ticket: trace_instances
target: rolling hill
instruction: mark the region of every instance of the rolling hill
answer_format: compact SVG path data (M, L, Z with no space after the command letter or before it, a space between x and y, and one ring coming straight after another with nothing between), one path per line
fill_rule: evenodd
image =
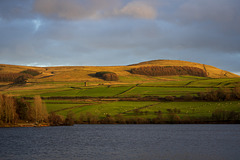
M222 70L218 68L208 65L197 63L185 61L175 60L155 60L151 61L148 61L130 65L126 66L69 66L47 67L34 67L24 66L10 65L0 64L0 74L5 73L18 73L27 69L33 69L39 71L41 74L29 80L29 82L35 82L54 81L58 82L69 81L79 81L98 82L105 81L94 76L96 72L113 72L117 74L120 78L119 83L123 83L136 80L137 81L151 81L155 79L154 77L141 75L134 75L129 72L131 69L146 66L182 66L195 67L204 70L209 78L235 78L239 77L239 76L230 72Z
M173 113L178 116L175 123L199 123L211 121L216 122L212 114L220 110L220 114L225 114L234 113L232 119L235 123L239 123L239 116L236 120L236 116L240 115L240 76L234 74L208 65L184 61L174 60L154 60L126 66L69 66L47 67L37 67L23 66L0 64L0 78L4 74L11 78L18 76L19 74L32 73L37 70L37 74L28 77L27 83L19 84L8 81L4 81L0 82L0 95L6 95L24 99L33 106L33 97L39 95L45 102L49 113L54 113L66 117L69 112L74 113L78 118L83 117L79 123L173 123L169 117ZM148 71L149 67L151 72L158 72L162 70L167 74L163 76L156 74L153 75L133 73L132 70ZM106 81L102 76L106 73L110 76L117 75L118 81ZM94 116L94 121L88 121L90 115ZM171 75L171 71L177 73L181 75ZM197 72L203 74L199 76L192 74ZM111 122L107 121L109 117L115 119ZM159 119L159 112L162 115L163 119ZM184 73L190 73L189 75Z
M208 65L197 63L185 61L175 60L155 60L151 61L143 62L136 64L130 66L183 66L196 67L204 70L205 71L206 71L208 77L213 78L234 78L239 77L239 76L230 72L222 70L218 68Z

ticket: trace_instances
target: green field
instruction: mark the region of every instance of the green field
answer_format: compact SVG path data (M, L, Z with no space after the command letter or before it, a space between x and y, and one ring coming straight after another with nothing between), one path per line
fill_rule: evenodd
M86 87L83 82L32 82L22 86L10 86L1 90L0 91L1 94L7 94L19 97L33 97L36 95L43 97L47 107L47 111L50 113L54 112L65 117L70 111L75 114L76 119L82 117L86 120L86 115L90 114L97 119L102 119L108 115L109 116L116 118L120 116L127 119L134 118L153 119L157 117L157 112L161 111L161 117L169 117L169 110L177 109L181 112L175 114L181 119L185 119L190 117L199 118L211 118L213 112L217 110L231 111L240 112L240 101L206 102L201 101L195 102L182 102L144 101L130 100L118 101L122 98L156 97L163 98L167 96L172 96L179 97L187 95L195 96L200 92L207 92L221 88L225 88L232 92L232 89L240 84L240 78L213 78L205 77L183 76L148 77L147 76L137 76L121 77L119 83L105 82L88 82ZM98 99L100 98L106 99L104 100ZM32 104L33 100L29 100ZM82 100L77 98L82 97ZM52 100L45 100L48 98Z
M149 115L154 115L154 112L159 111L160 111L164 114L168 114L167 109L180 109L181 111L179 115L183 117L184 116L198 117L202 117L206 116L207 117L211 117L213 111L214 112L216 110L235 111L240 112L240 102L238 101L232 101L230 102L163 102L151 107L140 110L143 111L148 111Z
M87 87L85 87L83 82L48 82L30 83L24 86L17 86L9 87L0 91L0 93L5 94L9 94L19 96L25 96L32 97L35 95L41 95L42 97L63 96L68 96L73 97L77 96L79 97L83 96L94 97L124 97L137 96L141 97L148 96L159 96L163 97L168 95L177 96L182 96L186 94L190 94L194 95L199 92L205 92L210 89L223 88L227 88L231 89L236 86L240 84L240 78L223 78L219 79L202 77L184 76L170 76L168 77L154 77L154 80L146 80L146 82L136 83L134 85L135 80L132 80L132 83L104 84L97 82L89 82Z
M205 64L176 60L155 60L124 66L68 66L46 67L39 67L8 65L0 64L0 94L10 96L0 96L0 109L3 105L3 112L0 112L0 124L10 122L7 118L11 118L12 124L17 119L34 122L33 113L38 111L32 108L40 105L34 105L34 97L36 96L36 104L41 104L41 98L45 102L47 110L51 118L49 118L44 108L40 110L44 111L45 117L44 121L46 122L52 118L56 121L61 121L62 117L66 117L66 123L69 115L73 116L82 123L90 123L91 119L93 123L110 123L114 118L116 121L129 121L129 123L161 123L160 121L168 123L174 120L188 123L190 119L192 123L204 121L209 122L229 122L240 123L240 76L224 70ZM28 79L20 79L16 76L22 72L27 73L39 73L33 77L28 75ZM100 72L112 73L101 77L96 75ZM164 68L163 74L159 74L159 68ZM137 69L141 70L138 74L131 71ZM15 111L17 113L8 114L6 110L11 111ZM175 68L179 70L171 71L166 68ZM201 75L192 72L203 71ZM31 106L24 102L25 101L30 102ZM185 67L185 71L179 69ZM109 76L115 75L115 79ZM39 119L35 114L35 120ZM203 77L194 76L192 75L198 75ZM9 115L19 115L20 116L11 116ZM157 75L166 75L164 76L155 76ZM20 100L21 97L25 100ZM184 72L187 70L191 72ZM25 116L25 119L21 118Z
M110 87L106 86L101 86L103 87L86 88L74 89L70 88L63 90L56 90L58 91L52 90L47 90L40 92L39 92L42 97L47 97L60 96L64 97L65 96L72 97L76 97L76 96L80 97L84 96L91 97L129 97L136 96L140 97L149 96L159 96L164 97L168 95L176 96L180 96L188 94L188 93L194 95L198 93L199 92L207 92L206 88L198 88L178 87L150 87L134 86L136 87L130 86L114 86ZM46 93L41 93L43 92L48 92Z
M136 87L130 91L123 94L121 95L124 96L128 97L131 96L142 96L140 97L149 96L158 96L163 97L171 95L172 96L182 96L187 94L191 94L193 95L198 93L199 92L205 92L206 90L206 88L196 88L178 87L179 88L173 87Z
M82 115L80 114L85 114L88 112L94 115L96 115L100 118L102 118L106 116L107 114L112 116L125 112L131 111L131 110L143 107L156 103L157 102L139 102L125 101L122 101L118 102L113 102L103 103L92 105L85 106L72 109L71 110L74 113L78 116ZM70 110L65 110L66 111L62 111L58 112L60 114L65 116Z
M99 97L111 97L121 93L129 89L130 87L131 86L116 87L103 86L99 87L87 88L74 89L70 89L62 91L53 92L41 94L41 96L45 97L58 96L82 96Z
M105 117L106 115L110 115L114 117L120 115L126 118L134 117L149 118L156 118L156 112L161 111L162 115L163 116L167 117L169 113L167 110L170 109L174 110L175 108L180 110L180 113L176 113L180 118L189 117L201 118L202 117L211 117L213 112L217 110L233 111L240 112L240 101L220 102L150 102L152 101L145 102L127 101L105 102L97 103L93 104L84 102L78 102L78 104L72 104L66 101L64 105L64 101L54 101L57 103L61 102L63 104L53 104L53 101L50 105L46 100L46 104L48 111L55 112L60 115L66 116L69 111L72 111L76 116L78 118L89 113L96 116L100 119ZM136 113L136 108L139 112L139 114ZM59 110L63 108L65 110Z

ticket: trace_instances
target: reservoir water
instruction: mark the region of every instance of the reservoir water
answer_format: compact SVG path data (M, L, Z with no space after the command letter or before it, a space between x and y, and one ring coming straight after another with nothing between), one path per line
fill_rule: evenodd
M28 128L0 128L0 160L86 160L240 160L240 125L227 125L80 125L56 127Z

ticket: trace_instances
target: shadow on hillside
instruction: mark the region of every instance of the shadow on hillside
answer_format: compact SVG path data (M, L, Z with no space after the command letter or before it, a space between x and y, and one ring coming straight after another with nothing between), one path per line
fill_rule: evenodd
M100 78L95 76L97 75L93 74L88 74L88 76L95 78Z
M38 78L41 79L48 78L53 76L55 75L47 75L49 76L45 76Z
M103 80L105 80L101 77L96 76L96 74L88 74L88 76L95 78L97 78Z

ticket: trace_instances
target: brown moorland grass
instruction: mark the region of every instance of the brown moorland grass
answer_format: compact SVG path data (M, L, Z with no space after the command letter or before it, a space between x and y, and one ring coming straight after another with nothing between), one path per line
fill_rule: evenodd
M202 64L191 62L176 60L155 60L153 61L149 61L127 66L70 66L48 67L30 67L26 66L8 65L3 65L5 64L0 65L0 73L18 73L28 69L33 69L41 73L33 78L28 80L28 82L82 82L86 81L91 82L97 82L101 83L106 81L93 76L97 72L113 72L117 74L120 78L119 82L110 82L113 83L125 83L132 82L134 78L135 83L142 83L148 81L148 82L159 80L155 77L140 75L134 75L129 72L132 68L147 66L183 66L196 67L202 69L207 72L207 76L211 78L234 78L239 76L227 71L225 71L209 65ZM167 80L169 79L164 79Z
M161 66L183 66L196 67L204 70L208 73L208 77L215 78L230 78L239 77L239 76L227 71L222 70L218 68L208 65L192 62L176 60L153 60L151 61L143 62L136 64L130 65L133 66L150 66L154 65Z

